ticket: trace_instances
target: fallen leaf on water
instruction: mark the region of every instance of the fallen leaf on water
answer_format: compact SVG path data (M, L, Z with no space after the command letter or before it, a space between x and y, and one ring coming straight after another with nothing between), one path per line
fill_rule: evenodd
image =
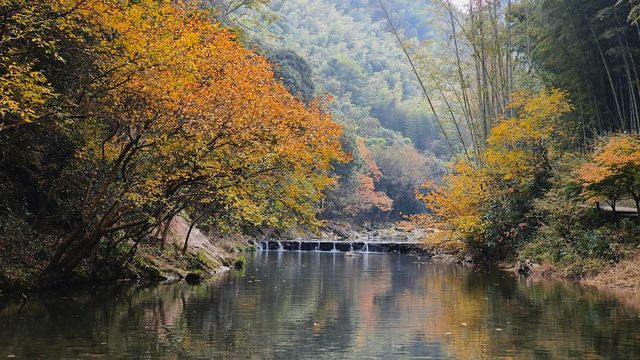
M463 326L467 326L469 325L465 322L462 322L461 325Z

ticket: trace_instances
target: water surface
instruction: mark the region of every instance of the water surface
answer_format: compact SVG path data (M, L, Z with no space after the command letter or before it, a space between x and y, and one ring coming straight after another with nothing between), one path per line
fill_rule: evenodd
M199 285L114 286L88 292L37 296L22 308L18 302L0 305L0 358L51 359L444 359L640 359L640 313L593 289L557 282L535 282L519 279L509 273L480 270L430 262L411 255L366 254L351 258L340 253L263 252L249 258L245 271L232 271Z

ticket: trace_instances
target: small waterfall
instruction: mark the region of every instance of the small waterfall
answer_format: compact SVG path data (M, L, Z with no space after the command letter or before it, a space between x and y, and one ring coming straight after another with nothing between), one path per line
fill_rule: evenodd
M369 251L369 243L367 242L365 242L364 250L363 251L368 253Z
M351 242L348 244L350 245L349 250L349 252L353 252L353 243Z
M283 246L282 241L278 241L278 251L284 251L284 250Z
M331 252L337 252L336 245L335 241L334 243L333 241L333 250L332 248Z

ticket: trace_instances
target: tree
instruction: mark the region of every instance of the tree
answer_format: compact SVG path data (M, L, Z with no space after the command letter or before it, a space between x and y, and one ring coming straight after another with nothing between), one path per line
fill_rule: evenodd
M400 218L404 215L422 213L425 205L416 198L416 192L421 191L422 184L427 181L439 182L444 170L444 165L432 154L421 153L409 144L395 144L391 145L374 145L371 152L383 176L378 181L378 189L386 194L393 200L394 206L392 217Z
M276 51L267 51L266 56L274 66L274 73L277 79L281 80L290 93L306 103L311 102L315 96L315 88L312 71L308 63L301 57L291 50L280 50Z
M67 227L49 259L46 276L66 277L100 249L124 245L130 248L127 256L132 256L139 243L153 241L173 217L184 211L192 211L195 217L224 229L252 226L279 227L313 225L323 188L334 182L329 173L333 163L346 159L340 148L341 127L332 121L323 104L312 102L306 105L291 95L275 77L271 65L266 59L243 47L232 32L211 21L209 12L188 1L146 0L127 2L104 0L47 1L60 12L73 14L64 29L81 29L72 50L67 49L67 38L47 44L61 54L55 65L64 73L81 67L83 71L70 73L67 83L51 82L60 95L53 98L74 99L52 108L56 113L72 109L72 116L59 123L42 123L47 137L29 135L29 127L16 127L6 130L6 138L30 140L28 148L45 148L59 145L50 143L52 136L63 138L69 145L54 174L32 183L12 178L15 184L45 195L45 201L28 203L34 213L42 213L46 225ZM19 148L2 145L3 166L18 156ZM43 65L42 75L57 80L56 73ZM32 173L28 163L15 165L21 172ZM24 26L40 26L41 18ZM50 16L46 10L37 16Z
M514 251L527 227L527 214L532 210L533 200L546 189L552 166L562 155L563 146L571 140L573 134L563 123L564 116L573 109L567 99L568 94L560 90L554 89L534 95L514 94L510 107L516 116L500 120L490 131L487 148L481 155L481 161L479 165L460 159L452 165L450 173L444 176L442 185L425 182L426 194L418 194L418 198L424 201L436 224L448 231L450 235L466 244L468 250L490 258L507 256Z
M609 137L596 149L589 162L585 163L578 171L583 187L583 196L590 202L606 201L610 205L615 217L616 213L616 203L625 196L629 196L634 200L637 211L640 215L640 136L636 135L618 134Z
M70 48L65 46L72 43L80 49L84 46L79 39L86 34L79 17L79 10L81 2L2 0L0 4L0 16L3 20L2 33L0 37L1 52L0 57L0 133L7 130L34 122L38 123L58 119L65 115L64 108L66 98L61 98L57 88L62 82L60 76L52 70L65 61L63 52L68 53Z

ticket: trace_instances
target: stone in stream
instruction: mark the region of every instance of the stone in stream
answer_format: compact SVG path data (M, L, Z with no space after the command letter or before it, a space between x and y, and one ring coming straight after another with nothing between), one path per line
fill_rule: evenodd
M188 273L185 278L185 280L188 284L192 284L192 285L200 283L203 279L203 275L201 273L197 273L193 272L192 273Z
M304 241L300 243L300 250L303 251L311 251L318 250L318 246L319 244L318 242L314 242Z
M352 245L352 251L364 251L365 249L365 245L367 245L363 242L353 242Z
M343 252L347 252L351 250L351 244L348 242L336 242L335 245L336 250Z
M294 251L296 251L300 250L300 242L298 241L281 241L283 250Z
M277 241L268 241L268 249L271 250L279 250L280 248L280 243Z
M387 248L387 244L383 243L372 242L368 243L368 248L369 252L388 252Z
M334 243L332 242L320 242L319 249L321 251L332 251L334 248Z

